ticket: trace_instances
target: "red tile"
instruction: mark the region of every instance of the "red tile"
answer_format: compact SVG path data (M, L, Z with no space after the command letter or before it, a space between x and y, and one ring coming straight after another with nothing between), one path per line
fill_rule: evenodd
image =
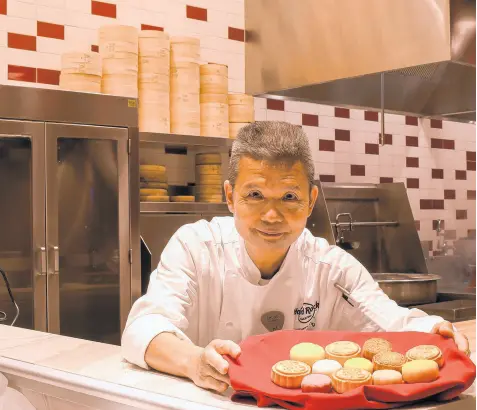
M8 47L11 48L26 50L31 51L36 51L36 36L25 35L21 34L13 33L8 33Z
M335 175L320 175L319 178L320 181L323 182L335 182Z
M334 152L335 150L335 141L333 140L328 140L320 139L319 142L319 150L322 151L329 151Z
M433 228L431 229L436 230L437 230L438 224L438 220L434 220L432 221L433 223ZM445 221L443 220L441 220L440 224L440 228L443 229L445 229Z
M365 111L364 115L364 119L368 121L379 121L379 114L378 112L370 111Z
M443 139L443 144L442 148L444 149L448 149L453 150L455 149L455 141L453 140Z
M417 157L406 157L406 167L419 167L419 158Z
M36 69L31 67L8 65L8 79L17 81L36 82Z
M438 128L442 129L442 120L432 119L431 118L430 123L431 128Z
M7 14L7 0L0 0L0 14L5 15Z
M448 240L453 240L457 239L457 231L455 230L446 230L444 233L444 238Z
M365 146L365 152L366 154L379 155L379 144L366 143Z
M420 209L423 210L428 210L433 209L433 201L428 199L421 199L420 202Z
M307 114L302 114L302 125L309 126L313 126L318 127L319 123L318 117L317 115Z
M207 21L207 9L202 8L193 6L186 5L186 14L187 18L204 21Z
M284 111L285 109L284 104L284 100L268 99L267 100L267 109L273 110Z
M429 241L421 241L422 246L424 251L428 251L426 252L432 251L433 247L433 241L431 240Z
M470 171L476 171L476 162L474 161L467 161L467 170Z
M419 179L417 178L407 178L407 188L414 189L419 189Z
M42 69L38 68L37 71L37 81L38 83L55 85L59 85L60 71L56 70Z
M91 12L94 16L95 15L112 18L116 18L117 13L116 6L117 5L109 3L93 0L92 1Z
M363 165L351 165L350 168L351 176L365 176L365 166Z
M432 169L432 179L444 179L444 170L442 169Z
M99 46L97 45L91 45L91 51L94 52L99 52Z
M470 200L476 200L476 190L467 190L467 199Z
M417 126L418 124L418 119L417 117L407 116L406 117L406 125L412 125Z
M444 199L456 199L456 191L454 190L444 190Z
M476 239L476 229L468 229L468 238L471 239Z
M393 145L393 138L392 134L384 134L384 145ZM379 133L379 136L381 136L381 133Z
M443 148L443 140L441 139L431 138L431 148L435 148L439 149Z
M346 118L350 118L350 112L348 108L335 107L335 117Z
M344 141L350 141L350 132L349 130L335 129L335 140Z
M243 42L245 41L245 31L242 29L232 27L228 27L228 37L231 41L232 40Z
M420 221L413 221L415 222L415 226L417 231L420 231Z
M444 209L444 200L433 200L433 209L437 209L442 210Z
M455 173L455 179L458 180L465 180L467 179L467 175L466 171L458 170L456 170Z
M53 24L45 22L37 21L37 36L51 38L64 40L65 33L65 29L64 25Z
M380 177L380 183L393 183L393 178L391 177Z
M466 153L466 157L467 161L476 161L476 152L468 151Z
M406 136L406 146L414 147L418 147L418 137L412 136Z
M164 31L164 28L159 26L150 25L146 24L141 24L141 30L147 30L160 31Z
M456 219L459 220L466 220L467 218L467 210L456 210Z

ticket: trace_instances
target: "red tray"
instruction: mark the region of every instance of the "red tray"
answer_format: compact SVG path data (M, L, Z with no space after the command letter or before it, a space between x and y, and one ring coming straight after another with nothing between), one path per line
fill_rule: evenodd
M253 397L260 408L275 404L291 410L303 410L324 409L328 410L351 409L382 409L399 407L426 398L439 401L446 401L456 397L471 386L476 376L476 368L473 362L463 353L458 350L453 340L444 338L439 335L417 332L364 333L346 332L322 332L286 330L246 338L240 345L243 352L236 361L226 357L230 364L229 373L232 387L235 391L232 400L239 401L244 397ZM272 366L278 361L289 359L290 347L302 342L312 342L324 347L330 343L341 340L353 341L362 346L366 340L373 337L385 338L393 344L393 351L404 353L412 347L423 344L436 345L442 350L445 362L440 371L439 379L431 383L406 384L394 386L363 386L343 394L302 393L300 389L285 389L274 384L270 379Z

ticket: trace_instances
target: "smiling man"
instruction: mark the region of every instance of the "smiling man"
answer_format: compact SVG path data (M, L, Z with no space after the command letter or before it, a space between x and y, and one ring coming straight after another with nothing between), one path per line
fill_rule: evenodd
M123 355L129 361L142 367L189 378L200 387L223 392L228 386L228 364L222 355L238 356L241 348L236 344L248 336L280 329L369 331L402 331L409 330L438 333L454 339L460 349L468 353L468 342L463 335L455 332L451 324L436 316L428 316L420 310L400 307L383 293L368 271L352 255L320 238L314 237L305 227L319 193L314 183L314 167L307 138L301 127L282 122L257 122L242 128L233 145L229 169L229 180L224 183L227 204L234 217L218 217L209 222L204 220L183 226L175 233L162 253L159 265L152 273L147 293L133 305L122 339ZM345 299L335 284L349 291L351 296Z

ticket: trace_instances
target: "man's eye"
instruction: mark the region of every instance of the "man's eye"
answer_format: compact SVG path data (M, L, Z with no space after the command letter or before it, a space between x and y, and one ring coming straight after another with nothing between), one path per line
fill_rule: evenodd
M292 193L287 193L284 197L283 199L287 201L293 201L298 199L296 195Z
M255 199L262 199L262 196L260 192L258 191L251 191L248 195L250 198Z

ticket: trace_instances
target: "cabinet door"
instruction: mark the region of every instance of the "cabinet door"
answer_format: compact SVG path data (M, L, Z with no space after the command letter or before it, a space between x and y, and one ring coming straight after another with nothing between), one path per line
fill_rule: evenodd
M129 219L127 129L78 125L46 124L47 174L47 233L48 255L48 330L53 333L96 341L120 344L120 333L130 308Z
M12 293L20 311L14 326L46 331L46 264L45 221L45 146L44 126L42 123L0 120L0 188L1 192L0 209L0 268L4 270L10 284ZM16 309L10 299L3 279L0 279L0 310L6 313L7 317L2 323L11 324L16 315Z

